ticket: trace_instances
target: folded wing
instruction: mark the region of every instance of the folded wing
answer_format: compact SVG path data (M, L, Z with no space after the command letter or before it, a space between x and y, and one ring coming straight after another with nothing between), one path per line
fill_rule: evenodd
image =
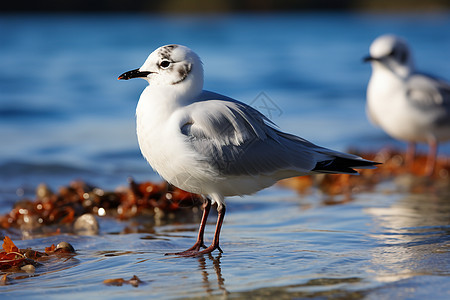
M374 163L353 155L338 152L315 145L299 137L279 131L272 122L254 108L232 99L214 93L206 92L202 95L204 99L189 106L188 115L181 126L181 131L186 137L194 151L200 154L201 159L216 168L218 174L227 176L258 175L270 175L282 172L288 176L302 175L321 172L334 173L357 173L351 168L370 168Z

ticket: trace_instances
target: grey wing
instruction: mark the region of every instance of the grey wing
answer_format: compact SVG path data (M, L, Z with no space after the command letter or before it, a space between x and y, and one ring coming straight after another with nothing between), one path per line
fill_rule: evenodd
M180 128L192 147L206 163L215 168L217 173L223 175L270 175L280 171L287 172L290 176L307 174L314 170L319 162L332 161L337 157L358 162L352 166L359 166L359 162L364 162L360 165L365 166L365 161L356 156L338 152L317 146L299 137L281 132L271 126L271 122L263 115L251 107L236 101L210 100L191 104L189 118ZM345 169L343 172L355 173L354 171Z
M308 172L315 167L317 157L313 148L309 142L303 141L303 147L299 141L292 141L279 135L277 130L270 126L270 121L255 109L242 103L219 100L209 100L191 104L189 118L182 124L181 131L186 137L192 147L206 163L212 166L222 175L246 175L271 174L280 170L291 170L295 172Z
M407 87L406 91L408 100L415 106L430 115L435 123L445 123L450 124L450 84L442 80L420 73L415 73L407 80Z

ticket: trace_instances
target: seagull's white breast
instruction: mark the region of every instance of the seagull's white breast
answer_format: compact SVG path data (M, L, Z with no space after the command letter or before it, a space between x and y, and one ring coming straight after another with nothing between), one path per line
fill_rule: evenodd
M185 114L182 108L175 105L175 101L170 101L171 95L162 89L152 89L148 86L142 94L136 110L137 132L138 141L142 154L156 172L160 175L167 181L184 190L195 193L208 194L211 189L211 179L218 178L209 164L202 163L202 158L189 147L189 143L186 142L186 136L182 134L181 129L182 123L186 118Z
M408 101L405 81L384 67L374 67L373 73L370 79L367 91L367 110L370 118L376 125L380 127L393 137L400 140L419 142L426 142L430 129L423 111L421 111Z

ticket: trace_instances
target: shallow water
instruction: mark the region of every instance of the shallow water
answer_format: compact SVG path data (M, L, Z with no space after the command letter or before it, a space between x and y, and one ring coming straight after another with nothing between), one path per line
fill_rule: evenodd
M32 296L38 298L63 295L70 298L99 296L110 299L142 297L167 298L217 296L241 297L308 298L347 298L351 299L408 298L418 299L432 295L434 300L448 298L450 233L448 218L450 207L447 197L375 193L358 195L353 201L343 204L328 206L320 202L321 195L315 193L308 196L299 197L275 188L273 192L263 196L253 196L247 203L235 198L229 200L229 212L225 222L221 243L224 253L195 258L164 256L165 252L188 248L195 241L197 224L169 224L158 226L141 226L141 233L119 234L127 225L122 222L111 227L111 219L99 219L102 232L99 236L77 236L69 235L38 238L16 242L19 247L38 249L65 239L76 248L78 254L70 260L57 262L36 270L35 277L14 280L12 285L0 287L4 296ZM104 279L119 278L129 279L135 274L145 283L137 287L125 286L119 287L102 285ZM212 217L206 233L210 241L214 228Z
M139 180L159 180L140 156L134 131L134 110L139 95L145 84L139 81L119 82L115 79L123 72L140 66L150 51L166 43L181 43L190 46L203 58L206 75L205 88L226 94L263 109L260 94L268 97L280 113L269 116L282 128L324 146L344 150L351 146L370 150L388 145L403 146L369 124L364 114L364 93L371 69L360 62L372 40L381 33L394 32L407 38L413 47L419 68L450 79L450 30L450 14L399 16L342 14L303 14L299 15L246 15L203 17L169 17L138 15L76 16L0 15L0 213L6 213L14 202L25 196L32 197L37 184L44 182L54 189L78 178L107 189L126 184L126 177L132 176ZM337 205L326 205L328 198L317 191L304 195L274 187L251 196L229 199L221 241L223 253L197 258L164 257L164 252L187 249L194 242L200 216L196 215L187 223L148 218L119 222L107 217L99 219L101 233L97 236L58 235L54 236L30 236L25 232L0 232L11 235L18 247L39 250L63 240L71 243L79 253L74 258L54 262L36 269L35 273L0 287L1 298L95 297L113 299L148 297L157 298L250 297L297 298L400 299L449 298L450 242L450 204L448 195L440 193L414 194L399 191L393 182L386 182L374 192L354 195L352 202L336 201ZM129 279L135 274L145 283L138 286L105 286L102 280L114 278ZM208 242L212 237L215 220L212 215L206 232ZM449 145L443 145L440 152L450 154Z

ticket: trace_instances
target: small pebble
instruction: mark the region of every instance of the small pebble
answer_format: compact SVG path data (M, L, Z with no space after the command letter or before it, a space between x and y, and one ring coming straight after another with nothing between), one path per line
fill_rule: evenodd
M99 225L97 220L93 214L86 213L81 216L77 218L74 224L74 230L76 234L81 235L97 235L99 231Z
M22 270L28 273L34 273L35 271L35 267L33 265L29 264L27 265L26 265L22 267L21 266L21 270Z
M43 183L42 183L40 184L39 184L36 190L36 195L39 200L45 199L47 197L51 196L53 193L47 185Z
M75 250L72 245L68 243L63 241L64 242L60 242L56 247L55 252L73 253L75 253Z

